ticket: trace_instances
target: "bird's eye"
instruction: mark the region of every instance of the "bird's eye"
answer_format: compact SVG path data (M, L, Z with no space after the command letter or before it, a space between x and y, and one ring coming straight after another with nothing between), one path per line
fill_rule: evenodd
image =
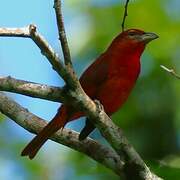
M131 32L128 33L128 35L132 36L136 35L136 33L131 31Z

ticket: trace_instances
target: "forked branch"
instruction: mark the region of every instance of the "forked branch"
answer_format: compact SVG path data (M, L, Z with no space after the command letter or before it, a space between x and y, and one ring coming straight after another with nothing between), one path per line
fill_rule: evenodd
M69 86L74 88L74 86L77 86L77 79L76 75L73 74L75 73L69 73L69 71L67 71L58 55L48 43L43 36L39 33L38 34L37 28L34 24L29 25L29 26L21 28L0 28L0 36L7 37L23 37L32 39L39 48L40 49L42 54L46 57L52 66L55 71L60 75Z

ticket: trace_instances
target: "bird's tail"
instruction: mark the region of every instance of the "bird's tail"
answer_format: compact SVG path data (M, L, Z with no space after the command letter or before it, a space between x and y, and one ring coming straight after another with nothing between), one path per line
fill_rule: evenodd
M39 150L42 146L48 139L51 136L57 131L61 128L63 128L67 122L67 117L66 108L65 106L61 106L58 110L58 111L54 118L40 131L38 135L34 137L32 141L25 147L21 154L21 156L29 156L30 159L33 159Z

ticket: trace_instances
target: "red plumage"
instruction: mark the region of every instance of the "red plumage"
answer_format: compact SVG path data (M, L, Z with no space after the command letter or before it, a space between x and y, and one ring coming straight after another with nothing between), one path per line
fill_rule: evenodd
M150 41L159 37L153 33L146 33L143 31L135 29L130 29L119 34L112 42L108 49L101 55L96 59L94 63L89 66L85 71L80 78L80 82L82 87L86 93L91 99L95 99L99 100L104 107L107 114L110 115L117 111L124 103L128 97L131 91L135 84L137 79L140 72L140 57L144 49L146 44ZM37 152L50 136L54 134L57 130L65 126L67 122L74 120L85 115L81 112L77 112L69 105L62 105L58 110L57 114L53 119L25 148L22 153L22 156L29 156L30 159L34 158ZM89 134L95 128L91 122L88 119L85 126L80 135L79 139L82 140L86 138Z

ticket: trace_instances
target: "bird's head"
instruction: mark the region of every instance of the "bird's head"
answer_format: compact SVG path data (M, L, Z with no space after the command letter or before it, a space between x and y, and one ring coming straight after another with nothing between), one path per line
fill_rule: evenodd
M117 53L122 52L119 54L124 54L135 55L140 56L144 50L145 46L151 41L158 38L158 35L154 34L156 33L149 32L145 32L141 30L137 29L129 29L127 30L122 32L115 38L110 46L110 49L112 49L112 52L116 52Z
M127 30L122 32L119 36L120 39L129 42L136 44L143 44L145 45L151 41L158 38L158 35L154 34L156 33L149 32L145 32L141 30L137 29L129 29Z

